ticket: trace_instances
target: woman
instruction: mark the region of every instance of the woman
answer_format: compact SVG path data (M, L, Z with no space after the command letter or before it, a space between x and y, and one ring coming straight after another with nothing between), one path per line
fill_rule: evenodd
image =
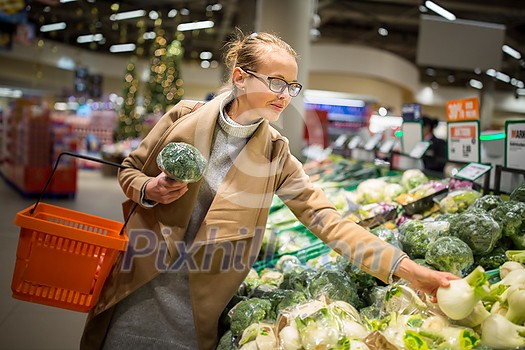
M454 275L426 269L413 262L403 253L349 220L342 219L322 191L312 186L299 161L290 154L287 140L268 124L277 120L292 98L300 92L302 86L296 81L298 72L297 55L289 45L274 35L260 32L231 41L225 57L227 66L231 71L230 88L195 111L195 102L182 101L166 114L131 155L123 161L130 168L120 171L119 180L126 195L133 201L140 204L131 221L131 227L143 227L143 230L129 230L130 244L121 266L107 281L99 303L89 316L83 339L86 348L102 346L109 349L128 348L138 349L147 348L214 349L218 340L217 332L219 316L248 273L259 252L273 194L278 194L304 225L359 267L386 282L397 276L406 279L418 289L434 295L438 286L447 286ZM185 142L196 146L209 161L203 179L196 183L186 184L169 180L158 168L155 161L158 153L169 142Z

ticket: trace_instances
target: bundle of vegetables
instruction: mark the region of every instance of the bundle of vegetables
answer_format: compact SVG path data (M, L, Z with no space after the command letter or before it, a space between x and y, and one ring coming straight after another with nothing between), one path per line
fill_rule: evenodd
M158 155L156 159L158 167L169 177L177 181L190 183L200 180L207 165L207 161L197 148L189 144L181 142L171 142L164 147Z
M416 187L412 189L406 193L398 196L396 200L398 204L402 205L406 205L421 199L432 195L447 188L447 185L443 181L431 180L427 182Z
M439 200L440 209L442 213L460 213L466 210L477 198L481 197L481 193L477 191L470 189L463 189L459 190L455 190L450 192L445 196Z
M510 261L503 264L500 269L500 281L491 285L483 269L479 266L463 279L451 281L449 288L440 287L437 292L438 304L440 308L446 315L457 323L478 329L481 334L481 343L491 349L515 349L525 346L525 266L515 261ZM512 252L509 256L520 255Z
M433 221L429 220L423 221L409 219L402 223L399 227L399 240L401 243L405 252L413 259L424 258L428 249L428 245L440 237L449 235L449 222L445 221Z

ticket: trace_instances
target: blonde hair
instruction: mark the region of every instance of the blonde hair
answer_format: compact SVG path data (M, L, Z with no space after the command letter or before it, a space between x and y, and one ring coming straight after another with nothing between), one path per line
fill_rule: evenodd
M259 67L265 60L273 49L281 49L291 55L297 62L298 56L295 50L287 43L275 34L263 32L246 35L239 29L237 29L234 38L228 42L225 46L224 62L228 72L228 79L227 84L231 85L231 73L235 67L239 67L245 70L257 71Z

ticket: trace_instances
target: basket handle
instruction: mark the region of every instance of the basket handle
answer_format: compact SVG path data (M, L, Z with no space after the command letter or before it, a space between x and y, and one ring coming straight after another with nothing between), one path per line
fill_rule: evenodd
M60 153L56 161L52 171L38 199L33 207L30 211L30 214L33 214L44 195L47 189L58 166L60 159L63 155L66 155L87 160L105 164L117 167L123 169L128 168L127 166L117 163L98 158L66 151ZM133 207L132 207L130 212L127 216L120 232L120 236L124 231L124 229L128 222L131 217L131 215L135 210L139 203L134 203Z

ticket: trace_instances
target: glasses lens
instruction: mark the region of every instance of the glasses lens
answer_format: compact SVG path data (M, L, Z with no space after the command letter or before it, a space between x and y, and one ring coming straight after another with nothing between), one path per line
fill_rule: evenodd
M269 86L270 90L274 92L281 93L286 88L287 84L284 80L277 78L269 78Z
M290 96L294 97L298 95L302 88L303 87L299 84L293 83L291 84L289 84L289 92Z

